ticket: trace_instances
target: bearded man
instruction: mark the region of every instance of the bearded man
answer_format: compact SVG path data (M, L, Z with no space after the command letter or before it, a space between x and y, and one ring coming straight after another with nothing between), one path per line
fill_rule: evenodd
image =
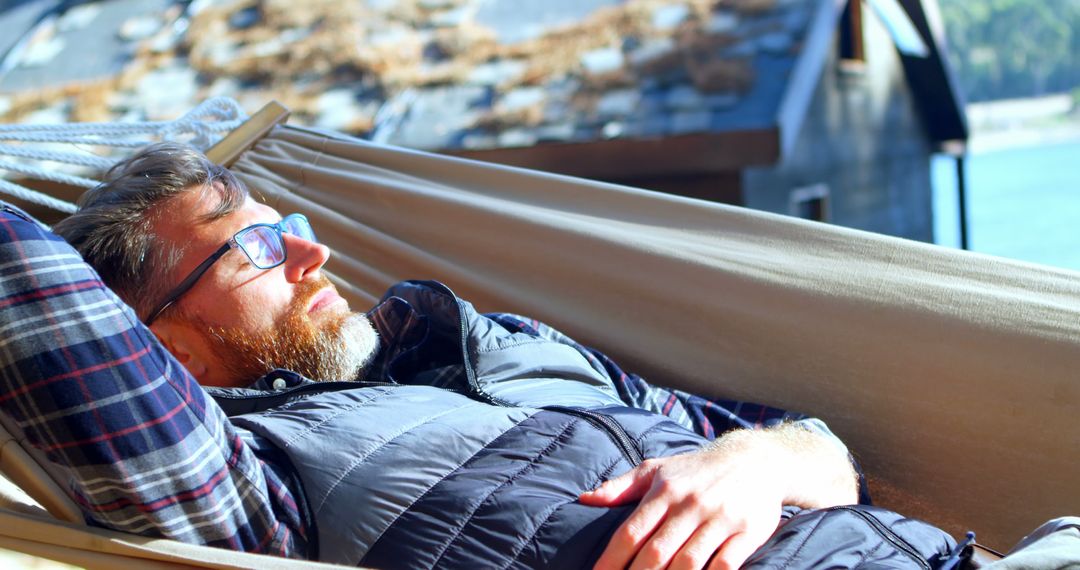
M47 350L26 340L36 370L61 368L49 381L26 383L25 358L0 362L12 399L0 402L0 411L15 419L33 445L69 476L68 487L92 524L229 548L379 567L455 566L649 568L738 567L776 530L784 506L818 508L856 503L856 479L845 448L819 421L805 420L760 430L734 429L712 443L694 432L750 424L736 417L685 414L686 394L671 393L663 411L645 383L637 400L612 377L624 376L613 364L545 326L515 317L481 315L439 282L399 283L367 314L353 312L321 271L330 254L303 215L285 215L252 200L239 180L187 146L163 143L145 150L111 170L105 183L81 198L80 211L55 227L144 322L160 345L135 321L115 318L117 301L53 239L8 219L11 266L65 281L49 286L72 294L80 307L108 308L108 319L84 310L58 325L61 349ZM45 315L71 315L70 299L35 293L29 309ZM56 258L75 268L58 277L37 265ZM42 418L26 411L58 397L57 409ZM27 295L24 281L9 281L5 295ZM93 345L89 353L68 347Z

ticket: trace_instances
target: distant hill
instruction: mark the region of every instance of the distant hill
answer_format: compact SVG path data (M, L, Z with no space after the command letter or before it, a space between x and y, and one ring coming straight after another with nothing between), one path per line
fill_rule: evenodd
M957 72L962 91L968 102L1038 96L1054 93L1067 93L1080 88L1080 0L939 0L950 48L949 60Z

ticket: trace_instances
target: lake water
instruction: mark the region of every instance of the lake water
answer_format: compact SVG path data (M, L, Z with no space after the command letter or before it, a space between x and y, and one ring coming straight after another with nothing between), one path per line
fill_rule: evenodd
M971 154L966 161L969 247L974 251L1044 264L1080 270L1080 139L1069 141ZM957 248L960 244L956 184L955 162L952 158L935 158L932 168L935 216L935 242Z

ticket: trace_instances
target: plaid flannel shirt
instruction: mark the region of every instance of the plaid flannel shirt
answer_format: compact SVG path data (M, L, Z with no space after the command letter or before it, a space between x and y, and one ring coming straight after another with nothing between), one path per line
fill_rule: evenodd
M296 499L300 490L289 467L275 462L275 453L261 453L258 438L231 424L218 406L67 243L6 204L0 212L0 418L48 461L83 511L88 523L123 531L245 551L299 557L315 555ZM651 386L637 376L623 372L611 359L534 320L510 314L491 314L491 318L507 329L575 346L596 367L608 372L625 404L663 414L709 438L735 427L757 427L800 416L766 406L703 398L690 393ZM403 367L416 372L410 382L438 385L459 381L460 365L446 352L409 350L423 339L422 321L403 300L391 298L370 313L383 345L369 372L368 379L384 376L390 363L403 353L422 360ZM817 420L802 419L813 430ZM822 423L819 431L832 435Z
M183 367L164 348L67 243L5 205L0 215L0 412L9 430L28 441L49 463L91 524L134 533L252 552L305 557L308 538L291 489L283 483L281 469L258 458L240 433Z

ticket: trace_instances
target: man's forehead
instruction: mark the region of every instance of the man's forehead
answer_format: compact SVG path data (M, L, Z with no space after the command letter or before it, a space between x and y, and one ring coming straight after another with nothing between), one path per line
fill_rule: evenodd
M175 256L174 279L178 279L187 274L240 230L255 223L277 222L280 218L275 209L247 197L239 208L224 216L213 219L208 215L220 204L220 194L211 190L207 192L191 191L176 197L167 209L163 209L155 218L153 231L159 239L167 243Z
M274 209L247 197L240 207L227 215L215 217L211 215L220 204L222 199L220 194L209 187L182 193L163 205L162 211L154 217L155 231L161 235L185 239L195 239L212 236L222 233L233 233L252 223L277 221L280 217Z

